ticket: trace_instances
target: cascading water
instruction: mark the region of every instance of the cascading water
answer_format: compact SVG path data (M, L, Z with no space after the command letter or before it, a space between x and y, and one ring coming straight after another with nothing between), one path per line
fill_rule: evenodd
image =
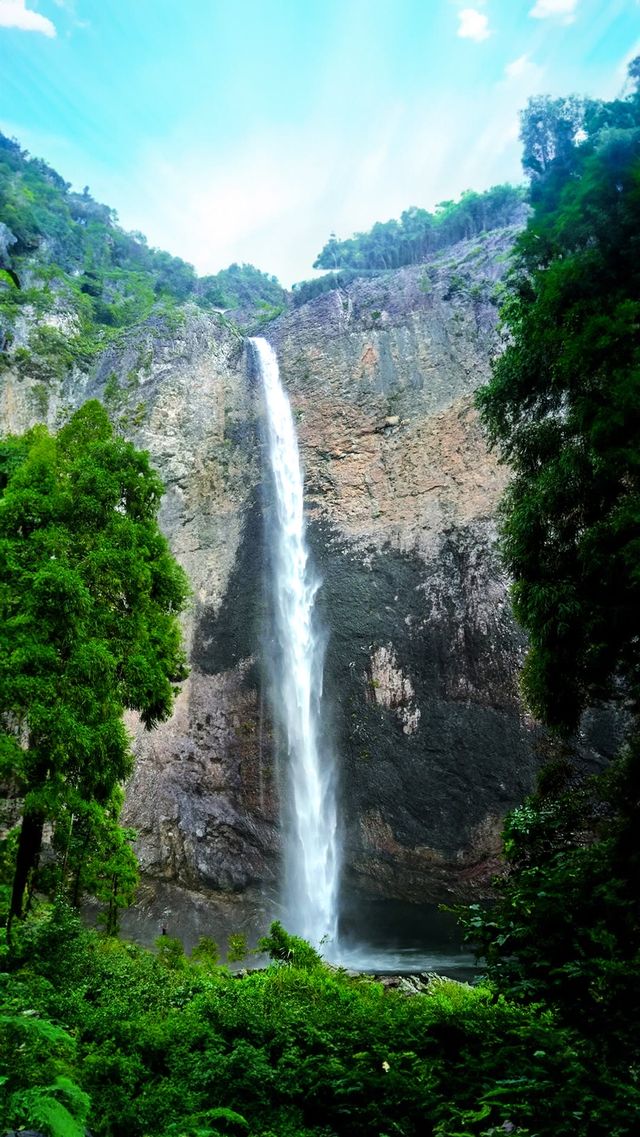
M314 604L319 582L312 569L306 545L303 506L303 481L293 417L286 394L281 386L276 355L265 339L251 339L263 385L269 458L275 493L275 523L269 537L271 545L276 636L279 648L274 687L277 716L282 725L287 747L287 790L284 814L285 861L285 885L284 904L288 928L317 945L325 938L335 948L337 929L338 845L334 756L321 727L320 714L323 662L323 639L316 626Z

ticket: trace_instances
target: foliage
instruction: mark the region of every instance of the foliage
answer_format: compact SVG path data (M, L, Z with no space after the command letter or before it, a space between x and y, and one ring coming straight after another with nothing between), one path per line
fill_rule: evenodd
M184 969L187 963L182 944L179 939L163 934L156 939L155 944L158 958L162 965L171 970L179 971Z
M471 908L463 917L468 937L475 942L498 989L515 999L542 999L578 1032L602 1069L623 1070L635 1088L639 1074L630 1057L640 1048L640 948L638 824L640 820L639 643L640 631L640 333L640 91L608 104L580 99L534 99L523 119L524 162L532 177L533 216L517 244L503 316L509 340L489 385L479 392L478 403L490 440L515 473L502 508L502 544L505 563L513 578L514 610L530 641L521 683L528 705L562 739L560 757L543 772L537 793L507 819L504 838L508 871L490 912ZM603 776L580 782L571 767L572 737L586 708L604 700L624 703L629 740Z
M198 941L191 954L191 961L206 970L213 971L219 963L220 955L218 944L211 936L201 936Z
M162 486L146 455L113 434L107 414L98 402L88 402L55 437L42 426L0 444L0 611L1 615L0 648L0 774L14 783L25 799L17 858L12 911L20 915L25 887L32 888L45 820L54 824L58 852L57 888L66 888L71 877L76 900L84 887L100 895L105 883L113 908L130 896L135 874L128 836L119 830L116 788L131 770L130 742L121 719L124 707L137 710L147 729L169 716L175 686L186 674L177 615L186 602L187 583L156 523Z
M306 941L300 937L287 933L280 921L273 921L270 927L269 934L258 941L257 950L268 954L271 959L307 970L317 967L321 962L321 958L318 952Z
M637 905L637 881L640 874L640 859L633 836L636 820L634 806L638 799L638 742L603 775L580 782L572 772L561 790L556 783L548 793L544 788L508 816L503 839L508 872L498 883L498 901L488 912L477 905L460 911L466 933L484 959L489 977L513 999L542 1001L559 1009L564 1020L596 1046L602 1061L618 1062L640 1048L640 934Z
M344 288L355 279L362 276L376 275L376 270L365 270L345 269L337 272L327 272L316 278L294 284L292 293L294 307L299 307L313 299L330 291Z
M133 903L139 879L138 865L132 846L136 835L133 830L122 827L118 821L125 796L117 785L105 805L94 800L86 801L77 793L68 792L67 808L58 814L53 837L53 848L59 856L51 867L44 866L39 872L38 887L52 895L64 888L66 882L73 904L77 906L84 895L94 896L103 906L98 921L109 936L118 933L118 913Z
M171 321L187 300L206 309L215 306L249 309L265 322L283 305L286 294L275 278L247 265L233 265L214 276L198 278L192 266L163 251L149 248L143 234L122 231L114 211L94 200L87 188L79 195L45 162L32 158L14 141L0 134L0 368L11 363L43 383L62 378L74 365L85 370L98 353L130 327L153 316ZM27 318L27 343L15 342L19 317Z
M22 1010L19 1014L0 1013L0 1048L5 1056L1 1063L0 1092L4 1124L15 1128L30 1127L54 1137L84 1137L85 1125L90 1103L89 1097L65 1071L71 1070L75 1048L73 1040L67 1032L47 1020L36 1017L32 1011Z
M276 962L266 970L235 978L225 969L207 971L185 960L176 969L148 951L85 931L66 909L30 917L21 928L0 984L0 1014L34 1024L34 1041L27 1047L0 1047L0 1075L11 1079L0 1086L0 1126L12 1124L12 1092L54 1086L56 1077L66 1078L92 1101L86 1122L96 1137L245 1134L255 1137L368 1137L376 1133L409 1137L479 1137L490 1132L520 1132L552 1137L632 1137L639 1094L623 1063L616 1071L602 1070L581 1053L577 1035L557 1024L551 1011L512 1004L487 989L434 978L426 995L409 998L367 979L352 979L319 963L310 968ZM33 1126L36 1114L24 1107L19 1119ZM38 1038L49 1030L52 1040L45 1051ZM271 928L280 941L288 934Z
M227 951L227 959L229 963L240 962L245 959L249 952L247 941L245 935L241 933L232 933L229 937Z
M348 240L338 240L334 233L314 261L314 267L332 270L351 270L360 275L363 270L393 269L406 265L420 263L431 253L489 230L517 223L523 215L523 195L521 189L508 185L500 185L481 193L469 190L462 194L459 202L447 201L439 203L434 213L413 207L403 212L400 219L375 224L369 232L356 234ZM304 289L313 286L316 282L305 282Z
M630 698L637 707L640 685L637 645L640 628L640 576L638 572L640 509L640 300L639 224L640 220L640 101L636 95L625 110L636 107L635 127L602 130L567 152L558 144L558 158L537 188L534 216L518 241L510 296L502 312L512 340L495 367L492 382L478 394L479 407L491 441L516 473L503 505L503 559L515 582L513 592L515 614L529 636L530 646L522 682L531 709L551 725L571 731L585 706L600 698Z
M286 293L275 277L267 274L248 264L234 264L216 274L203 277L198 282L195 295L202 305L230 309L244 309L255 310L258 314L265 311L278 313L286 301Z

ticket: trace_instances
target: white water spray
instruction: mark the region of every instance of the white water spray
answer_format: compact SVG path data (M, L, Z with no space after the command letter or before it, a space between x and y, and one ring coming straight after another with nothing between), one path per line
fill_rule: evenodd
M288 757L288 804L284 820L285 852L285 908L288 928L317 945L325 936L335 946L337 925L338 846L334 756L320 725L320 704L322 692L323 642L314 624L314 603L319 583L312 570L306 545L303 506L303 482L295 429L288 399L281 385L276 355L266 340L259 338L251 339L263 383L269 456L275 491L275 525L270 537L273 554L273 584L276 632L280 653L274 687L277 704L275 709L283 725Z

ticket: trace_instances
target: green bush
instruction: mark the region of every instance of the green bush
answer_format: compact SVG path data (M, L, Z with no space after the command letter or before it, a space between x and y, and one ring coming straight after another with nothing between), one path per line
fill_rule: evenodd
M267 953L272 960L285 963L305 969L315 968L322 962L319 954L313 947L300 937L287 933L279 921L273 921L270 927L269 935L260 939L257 946L257 951Z
M481 1137L494 1131L553 1137L632 1137L639 1100L633 1072L621 1062L614 1072L593 1062L576 1032L560 1025L552 1010L510 1002L486 985L474 986L433 978L426 994L409 998L366 978L354 979L324 965L311 947L275 924L263 942L275 957L271 967L236 978L225 969L186 960L168 937L161 937L165 956L86 931L65 908L43 911L26 921L0 984L0 1015L9 1020L0 1055L0 1125L40 1126L52 1137L79 1137L73 1126L87 1124L96 1137L209 1137L219 1134L253 1137L365 1137L400 1134L404 1137Z

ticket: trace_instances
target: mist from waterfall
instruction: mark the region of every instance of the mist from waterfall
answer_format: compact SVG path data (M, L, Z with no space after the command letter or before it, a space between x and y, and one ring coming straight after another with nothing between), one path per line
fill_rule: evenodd
M325 954L332 954L337 934L338 850L335 757L320 718L325 638L318 627L315 600L320 582L311 565L306 543L303 503L303 480L294 422L289 402L280 381L277 358L271 346L261 337L251 341L263 385L269 462L274 486L274 523L268 535L271 552L275 632L279 651L271 662L274 715L283 728L286 756L283 802L285 920L289 930L306 938L316 946L326 937Z

